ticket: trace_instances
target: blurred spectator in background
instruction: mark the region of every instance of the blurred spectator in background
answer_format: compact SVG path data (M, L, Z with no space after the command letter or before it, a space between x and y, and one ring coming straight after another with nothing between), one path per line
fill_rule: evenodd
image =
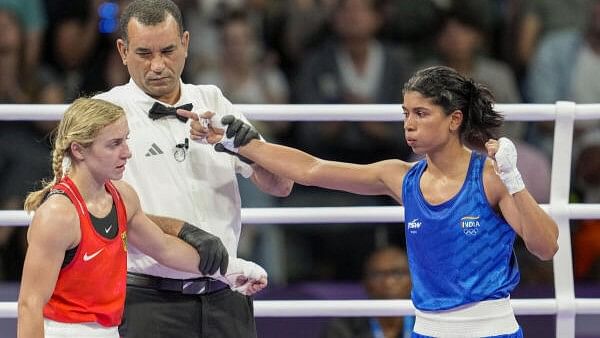
M523 141L516 141L515 145L518 153L523 155L517 160L517 166L528 189L531 194L538 203L548 203L549 201L551 180L551 164L548 156L537 148Z
M493 21L491 2L487 1L475 0L453 0L448 10L445 14L436 42L437 50L437 58L427 61L425 65L444 65L455 69L462 74L488 86L494 94L496 101L500 103L517 103L521 101L514 75L509 65L499 60L490 57L489 48L490 37Z
M411 284L406 253L398 247L389 246L374 250L365 262L362 281L369 298L374 299L410 299ZM378 318L350 317L338 318L331 321L326 327L321 338L378 338L382 337L405 338L411 337L412 330L414 325L414 317L382 317Z
M581 138L581 142L574 166L574 183L576 191L581 203L600 203L600 130L595 130L587 133ZM574 235L573 252L574 250L574 272L575 278L582 280L600 280L600 220L589 219L580 221Z
M37 181L49 174L48 159L48 147L44 129L39 127L44 123L27 121L0 121L0 170L0 209L14 210L21 209L26 193L33 189ZM27 61L24 56L27 39L25 29L23 25L24 19L22 13L0 1L0 103L7 104L19 104L32 102L35 95L31 87L26 86L28 76L25 70ZM0 280L16 280L20 278L26 244L24 240L26 229L13 227L0 227Z
M271 63L276 63L280 60L273 50L275 35L280 35L275 25L280 25L279 19L284 3L280 0L177 0L178 4L185 16L184 19L186 26L191 33L191 39L188 62L184 76L194 79L197 74L202 72L207 68L215 67L220 61L223 55L219 47L221 43L221 22L233 12L240 12L244 13L246 23L251 27L251 31L255 38L254 42L263 53L264 59L271 59Z
M512 0L518 4L514 6L519 14L517 21L516 33L513 46L514 59L518 70L527 69L540 41L544 39L546 35L552 32L567 29L574 29L581 28L585 20L580 20L586 16L586 6L589 0Z
M225 15L220 22L218 54L220 58L215 66L206 68L198 74L193 82L218 86L233 104L288 104L289 87L285 76L269 58L265 58L265 52L246 12L234 10ZM282 227L270 225L244 225L244 234L240 239L238 254L242 257L257 261L269 271L270 281L276 283L283 283L285 279L284 273ZM240 177L238 181L243 207L277 207L277 201L273 196L263 193L253 184L246 179ZM284 121L268 122L253 120L253 124L266 140L280 140L280 134L286 132L290 122Z
M295 78L298 74L298 68L312 49L321 43L324 38L329 32L328 21L338 0L282 0L284 5L280 12L280 33L275 42L281 59L282 68L289 78Z
M292 93L294 102L306 104L369 104L400 103L402 87L413 70L412 56L407 49L382 42L376 37L382 25L383 0L337 0L328 19L333 36L328 36L323 43L307 54L294 81ZM357 122L336 121L332 122L294 122L287 143L326 159L363 163L369 163L388 158L407 159L411 152L404 141L404 131L401 122L379 122L367 121ZM286 227L286 252L290 278L347 279L360 273L361 267L359 263L350 259L357 247L368 249L368 243L374 236L374 229L350 224L324 225ZM323 206L390 205L394 203L390 198L379 196L360 196L342 192L323 194L315 188L300 186L295 188L290 197L281 201L282 205L292 207ZM294 261L308 262L300 266ZM340 236L344 236L344 241L340 242Z
M25 48L24 32L21 18L18 13L6 7L0 6L0 99L2 103L26 103L31 101L32 97L26 86L24 73L25 67L23 56Z
M128 79L126 70L114 47L115 34L120 10L128 0L103 1L99 0L85 0L73 2L68 0L53 0L47 2L48 15L50 24L45 40L44 73L49 82L59 83L63 88L65 104L82 95L90 95L100 91L104 91L115 85L124 84Z
M335 36L312 53L302 65L294 91L298 103L321 104L329 103L348 104L387 103L399 103L402 87L413 69L410 54L405 49L384 44L375 37L382 23L381 0L338 0L331 18L331 22ZM403 138L403 130L401 123L365 122L353 123L349 122L303 123L298 135L300 146L319 157L331 158L335 156L337 160L361 163L369 163L383 158L396 157L405 158L410 152L407 147L399 147Z
M558 100L572 100L578 103L589 103L598 102L600 95L600 84L597 80L600 76L600 1L594 0L588 13L582 17L586 26L579 30L572 29L557 31L547 35L540 44L531 63L528 82L528 91L531 102L540 103L553 103Z
M581 21L585 23L585 27L581 30L568 30L556 31L547 35L540 44L531 62L527 82L527 90L530 102L539 103L553 103L559 100L568 100L580 103L591 103L598 102L600 97L600 84L598 80L600 76L600 1L592 0L590 9ZM551 154L553 143L553 122L544 122L542 123L530 123L527 137L530 142L546 152L547 154ZM598 128L599 121L575 121L576 129L573 142L576 148L579 141L579 137L587 130Z
M265 52L245 12L239 11L233 11L221 21L220 25L218 50L220 57L215 65L198 73L195 78L195 82L216 85L220 87L233 103L244 104L281 104L288 103L289 90L287 81L282 73L270 59L265 59ZM263 130L257 126L261 134L270 136L268 130Z
M195 75L194 82L205 84L218 85L233 104L284 104L289 103L289 85L284 75L272 58L269 58L254 27L251 23L247 13L241 10L232 10L219 21L219 44L216 49L220 57L218 62ZM264 138L271 140L281 140L281 134L286 133L290 123L286 121L271 122L253 121L254 125Z
M381 38L388 39L400 44L409 46L414 54L416 60L421 60L430 57L432 52L432 42L435 38L435 34L442 21L442 12L437 0L384 0L383 11L383 26L381 32Z
M178 4L184 14L183 20L185 25L191 33L191 43L188 51L189 55L186 61L186 69L183 76L193 78L208 67L213 67L221 57L219 45L217 22L225 8L223 8L228 1L220 0L180 0L174 2Z
M39 64L42 45L42 40L47 24L47 19L44 4L41 0L0 0L0 8L4 8L12 12L19 20L21 27L20 37L22 44L21 56L22 60L21 76L20 83L28 85L35 85L29 81L34 81Z

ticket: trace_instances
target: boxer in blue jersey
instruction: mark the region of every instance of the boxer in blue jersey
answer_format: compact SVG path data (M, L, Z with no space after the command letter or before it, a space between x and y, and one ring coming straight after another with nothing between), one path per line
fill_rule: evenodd
M388 195L405 206L405 226L409 264L413 286L411 294L416 316L413 337L523 337L522 332L515 318L509 299L510 293L519 282L519 273L513 249L516 234L523 239L529 251L542 260L551 260L558 249L558 226L539 206L527 190L516 167L517 155L513 142L505 138L497 139L496 131L503 124L503 116L493 109L493 97L488 89L448 67L436 66L418 71L404 86L404 125L406 141L416 154L424 155L424 159L413 164L394 159L363 165L323 160L292 148L267 143L252 135L251 127L232 117L202 125L200 119L210 118L210 113L200 117L184 110L179 113L192 119L191 139L215 143L215 148L246 157L272 172L303 184L367 195ZM225 132L219 128L218 121L224 124Z

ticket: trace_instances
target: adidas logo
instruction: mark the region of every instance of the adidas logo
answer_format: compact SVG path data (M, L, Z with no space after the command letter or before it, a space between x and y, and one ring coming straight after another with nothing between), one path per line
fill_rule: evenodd
M145 155L147 157L155 155L159 155L164 153L163 152L156 144L157 143L153 143L151 147L149 149Z

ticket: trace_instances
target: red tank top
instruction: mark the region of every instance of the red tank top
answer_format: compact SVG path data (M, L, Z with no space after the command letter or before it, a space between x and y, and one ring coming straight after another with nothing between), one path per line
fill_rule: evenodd
M63 191L70 199L76 208L80 221L81 238L75 254L71 261L60 271L53 294L43 310L44 317L60 322L72 323L95 322L108 327L120 325L124 306L126 285L127 254L126 249L126 226L127 222L126 209L118 191L110 181L106 181L105 188L112 196L116 208L118 224L118 235L112 239L106 238L97 233L92 224L85 202L71 179L65 177L53 189Z

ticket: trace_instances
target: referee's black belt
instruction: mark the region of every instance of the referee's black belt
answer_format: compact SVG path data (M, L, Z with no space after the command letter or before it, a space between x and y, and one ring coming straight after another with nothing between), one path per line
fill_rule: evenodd
M204 295L214 293L229 287L226 283L207 277L203 277L192 279L173 279L154 276L129 272L127 274L127 285L164 291L178 292L184 294L193 294Z

